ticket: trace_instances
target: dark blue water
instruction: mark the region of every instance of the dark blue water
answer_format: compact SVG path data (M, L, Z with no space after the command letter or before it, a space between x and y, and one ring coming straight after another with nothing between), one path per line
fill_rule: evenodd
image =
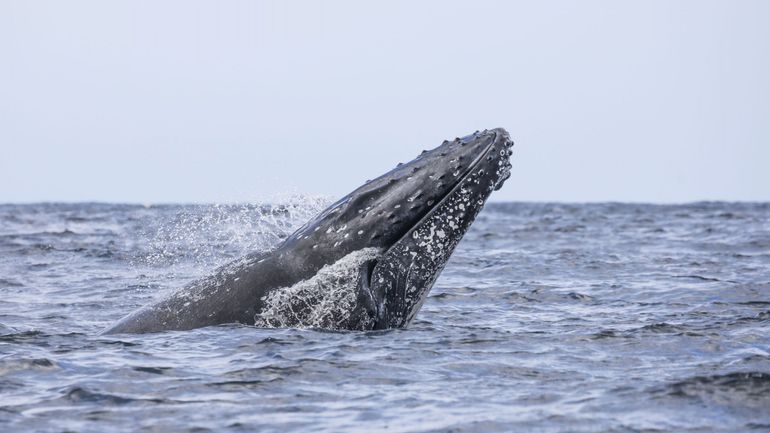
M271 247L324 206L319 200L294 199L277 206L143 206L95 204L0 205L0 431L54 432L191 431L200 432L376 431L697 432L770 431L770 204L702 203L672 206L624 204L489 204L461 243L411 328L370 333L285 329L261 329L235 325L149 335L98 336L97 332L133 309L246 252Z

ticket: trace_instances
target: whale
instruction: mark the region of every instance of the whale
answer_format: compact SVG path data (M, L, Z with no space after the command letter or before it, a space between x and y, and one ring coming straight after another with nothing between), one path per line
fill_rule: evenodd
M510 177L513 142L504 128L496 128L445 141L433 149L424 151L412 161L402 164L363 185L322 211L271 250L248 254L225 265L117 321L101 334L178 331L230 323L238 323L260 327L309 328L363 331L406 327L412 322L456 247L492 193Z

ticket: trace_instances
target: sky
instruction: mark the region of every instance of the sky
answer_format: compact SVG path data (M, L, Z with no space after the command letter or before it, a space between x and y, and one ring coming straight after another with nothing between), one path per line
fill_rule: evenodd
M339 196L448 139L488 128L505 127L515 142L512 175L493 200L584 202L588 201L683 202L703 200L770 201L770 2L766 1L445 1L58 1L0 0L0 202L87 201L147 203L192 202L255 202L287 194Z

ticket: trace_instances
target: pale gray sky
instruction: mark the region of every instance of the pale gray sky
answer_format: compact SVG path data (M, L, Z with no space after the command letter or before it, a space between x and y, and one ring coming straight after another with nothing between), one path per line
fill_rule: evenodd
M621 201L770 200L770 1L383 1L0 1L0 202L60 201L195 202L249 201L288 192L339 196L447 138L501 125L508 129L515 141L512 178L493 197L498 200Z

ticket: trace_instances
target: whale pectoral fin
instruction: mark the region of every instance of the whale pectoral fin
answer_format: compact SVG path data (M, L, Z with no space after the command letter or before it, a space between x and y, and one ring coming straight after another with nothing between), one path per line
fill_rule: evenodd
M358 289L357 304L349 319L350 329L366 330L373 329L377 319L379 311L379 303L371 289L372 286L371 281L372 275L377 264L377 259L371 259L364 262L359 268L358 281L357 285Z

